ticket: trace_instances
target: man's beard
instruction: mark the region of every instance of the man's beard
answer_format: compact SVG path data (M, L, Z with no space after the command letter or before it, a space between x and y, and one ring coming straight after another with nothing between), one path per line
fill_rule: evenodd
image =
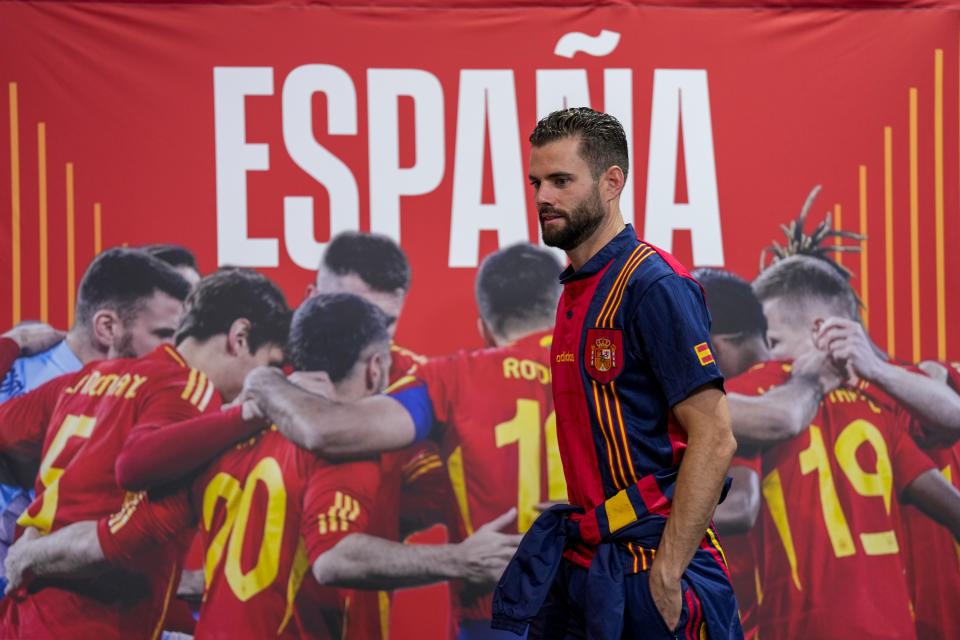
M125 330L116 347L117 358L135 358L139 356L135 351L133 345L133 332L129 330Z
M550 213L563 216L567 223L559 228L547 227L541 218L541 230L544 242L548 246L559 248L567 252L574 249L585 241L598 229L604 218L605 213L602 200L596 185L591 194L577 205L573 210L569 212L551 207L544 207L538 210L538 214Z

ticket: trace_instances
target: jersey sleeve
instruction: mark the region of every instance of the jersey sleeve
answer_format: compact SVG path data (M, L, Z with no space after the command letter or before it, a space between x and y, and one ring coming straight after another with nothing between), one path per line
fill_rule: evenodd
M667 400L671 407L688 397L698 387L711 382L722 382L723 378L713 356L709 334L711 321L702 292L695 281L675 274L670 274L659 279L649 286L634 306L633 317L628 319L628 329L640 343Z
M145 492L129 493L120 511L98 520L97 535L106 560L115 565L125 565L133 562L151 550L177 538L195 523L189 492L185 489L170 493L154 501Z
M403 405L413 419L416 431L416 442L430 436L437 441L445 425L451 419L459 377L453 369L454 359L451 357L434 359L418 366L409 374L401 378L388 388L387 393Z
M0 337L0 379L5 378L19 356L20 350L18 344L11 338Z
M896 424L892 430L890 456L897 495L901 495L904 489L920 475L931 469L936 469L936 465L918 446L910 434L916 430L916 422L905 409L900 408L896 409Z
M116 471L119 486L132 490L140 490L182 477L207 461L238 438L230 437L238 423L237 414L227 414L207 420L196 420L202 416L214 414L220 409L221 400L213 385L202 372L190 369L179 375L169 377L150 387L137 418L118 457Z
M69 373L51 380L30 392L3 402L0 406L0 451L23 458L40 457L48 425L61 394L77 376L77 373Z
M210 411L195 417L165 425L152 424L136 426L129 435L115 463L115 472L118 485L130 491L145 490L181 478L201 467L223 450L241 438L249 435L250 430L243 419L241 407L237 406L225 411Z
M762 395L772 388L783 384L789 380L791 375L791 363L784 360L777 360L758 363L754 365L740 375L726 380L724 384L728 393L735 393L748 396L755 396Z
M307 485L304 497L301 535L304 539L309 559L311 563L347 535L367 530L379 483L379 466L376 462L362 461L333 465L316 458L308 472Z
M731 467L740 466L748 468L754 471L759 475L762 476L762 456L758 454L754 455L746 456L735 455L730 464Z
M446 468L433 443L427 443L424 447L414 453L402 468L402 480L399 509L401 538L439 523L445 523L455 499L452 493L450 481Z

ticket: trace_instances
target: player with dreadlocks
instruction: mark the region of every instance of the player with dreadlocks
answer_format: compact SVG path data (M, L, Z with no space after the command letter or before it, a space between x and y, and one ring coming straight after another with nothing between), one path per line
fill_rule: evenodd
M823 579L831 566L848 565L847 577L861 570L875 582L884 572L880 558L900 554L907 572L909 595L915 614L915 629L919 638L943 637L947 630L960 627L960 581L951 534L910 505L902 507L902 518L889 517L898 507L891 504L891 484L897 487L902 502L912 502L942 523L956 520L956 490L939 475L913 466L905 478L904 472L920 459L906 453L917 445L954 481L960 470L957 441L960 436L960 370L932 362L923 365L940 379L926 375L919 369L892 362L867 336L860 319L860 302L849 283L852 273L827 255L835 251L858 251L860 246L827 246L825 240L838 237L866 241L864 236L832 229L830 215L808 236L802 229L818 189L813 189L798 219L783 228L789 239L785 248L775 244L761 254L762 266L769 252L774 258L753 285L763 304L769 327L768 337L773 357L796 357L813 347L826 352L847 377L846 387L828 395L810 433L765 454L763 468L771 516L781 525L767 527L765 598L777 590L771 553L783 555L790 538L785 503L778 510L774 483L791 498L790 510L803 511L804 488L817 474L801 478L819 464L822 473L843 470L843 477L835 477L834 493L848 494L843 508L849 511L846 518L824 521L835 560L817 567ZM863 503L867 496L882 496L889 521L897 530L884 526L887 545L876 546L880 520ZM806 596L786 598L800 607L776 613L776 600L761 617L773 622L776 615L802 616L817 590L808 588ZM782 593L791 591L788 575L792 572L795 588L798 582L797 559L803 550L796 548L779 578ZM849 600L838 596L832 601L844 604L843 617L867 624L868 609L858 600L851 612ZM814 508L809 518L791 520L815 527L805 538L804 547L817 547L819 519ZM862 444L876 452L876 471L862 468L857 454ZM825 514L830 493L813 488L809 498L820 501ZM889 609L878 610L887 621L903 609L891 600ZM850 530L861 532L859 545L855 543ZM884 594L897 588L884 580ZM879 589L869 594L877 607ZM891 566L890 579L896 582L897 571ZM901 416L890 425L889 416ZM883 632L894 630L888 623Z

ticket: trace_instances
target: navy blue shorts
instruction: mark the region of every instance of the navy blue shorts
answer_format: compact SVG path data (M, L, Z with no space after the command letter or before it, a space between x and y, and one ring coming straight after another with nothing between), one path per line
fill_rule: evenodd
M650 596L647 570L623 577L626 592L623 630L621 636L623 640L699 640L708 638L704 616L700 601L687 579L682 579L683 608L677 629L669 630ZM529 628L528 640L564 640L587 639L584 613L587 570L569 561L564 558L546 601Z

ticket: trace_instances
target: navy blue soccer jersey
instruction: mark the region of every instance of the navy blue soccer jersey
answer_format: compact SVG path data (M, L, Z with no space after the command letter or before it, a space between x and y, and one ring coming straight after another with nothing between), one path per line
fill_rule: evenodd
M701 288L671 256L639 240L630 225L576 272L569 268L561 275L564 290L558 310L551 358L559 444L571 503L590 509L632 486L628 499L635 505L631 518L643 511L667 515L676 472L686 446L686 434L673 417L671 408L704 384L723 382L712 354L709 336L710 318Z

